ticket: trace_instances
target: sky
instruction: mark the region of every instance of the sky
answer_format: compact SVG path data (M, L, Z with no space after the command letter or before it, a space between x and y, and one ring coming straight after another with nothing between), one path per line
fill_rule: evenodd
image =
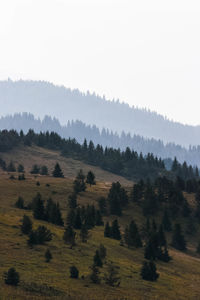
M138 0L15 0L0 0L0 81L9 78L13 80L23 79L44 80L68 87L97 93L104 96L108 99L119 99L137 107L145 107L184 124L200 124L200 1L186 0Z

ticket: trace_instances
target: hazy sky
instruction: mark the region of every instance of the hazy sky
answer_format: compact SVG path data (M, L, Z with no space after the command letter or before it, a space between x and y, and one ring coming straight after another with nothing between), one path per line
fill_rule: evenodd
M181 122L193 124L200 124L200 1L166 0L58 0L0 0L0 79L37 79L46 80L73 88L78 88L83 91L91 90L109 99L118 98L132 105L149 108Z

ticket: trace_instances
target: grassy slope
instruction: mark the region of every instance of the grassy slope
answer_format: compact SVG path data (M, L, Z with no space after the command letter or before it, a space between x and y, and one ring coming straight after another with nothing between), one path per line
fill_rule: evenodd
M32 147L20 147L6 153L2 153L0 156L7 162L11 160L16 164L22 163L25 167L25 171L29 172L34 164L43 165L47 165L51 174L54 167L55 162L59 162L63 171L64 175L69 178L75 177L78 170L82 168L86 174L90 169L95 173L98 180L103 182L108 183L115 181L119 181L123 184L130 185L130 181L129 181L122 177L108 172L103 170L98 167L88 165L80 161L69 158L62 157L59 152L54 151L34 146Z
M78 238L76 247L72 250L62 242L63 228L39 221L33 220L35 227L40 224L44 224L54 233L53 240L46 246L38 246L33 249L28 248L26 241L27 237L21 234L19 228L23 214L25 213L32 217L32 213L27 211L19 210L14 207L14 203L19 195L23 196L28 203L39 190L46 200L50 195L55 200L60 202L64 219L67 212L66 202L67 196L72 190L72 179L56 179L49 177L39 177L40 187L36 186L36 181L39 179L29 175L26 181L13 181L8 179L9 175L2 172L0 179L0 275L13 265L21 275L21 283L19 287L15 288L4 285L3 281L0 276L0 299L89 299L87 300L103 299L198 299L200 291L199 283L200 277L200 259L194 255L194 247L191 243L189 253L186 254L170 249L170 253L174 258L169 264L161 263L156 264L160 275L158 282L154 283L145 282L139 277L140 269L143 258L143 250L133 250L120 246L118 241L110 239L104 238L103 233L103 227L97 227L91 231L91 237L87 244L82 244ZM93 256L96 249L101 242L107 247L107 260L112 260L115 264L120 266L121 286L118 288L110 288L103 283L100 285L91 284L88 278L89 267L92 263ZM97 196L107 194L110 185L99 181L96 186L90 188L79 197L79 204L96 203ZM120 220L122 229L129 219L133 218L141 225L144 220L142 220L140 208L131 205ZM69 267L73 264L79 267L81 277L84 274L85 279L73 280L69 278ZM44 260L44 252L48 246L53 254L53 260L48 265ZM13 159L14 161L20 157L20 150ZM105 177L109 179L109 174L105 173ZM49 187L45 186L47 182L51 185ZM107 269L104 265L102 273ZM71 172L66 167L66 173ZM27 158L24 157L24 163L26 159L30 162ZM72 162L76 165L79 162Z

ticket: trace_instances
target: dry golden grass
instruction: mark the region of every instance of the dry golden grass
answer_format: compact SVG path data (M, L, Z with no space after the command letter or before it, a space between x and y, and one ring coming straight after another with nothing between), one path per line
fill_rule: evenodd
M8 174L1 172L0 179L0 299L26 299L30 300L39 299L103 300L101 299L112 300L116 299L139 300L147 299L176 300L200 299L200 258L194 254L195 241L190 244L188 253L184 253L170 249L170 255L174 258L169 264L158 262L157 267L161 277L154 283L143 281L140 276L140 269L144 258L143 249L135 250L120 246L118 241L103 237L103 227L97 227L90 232L91 236L87 243L81 243L77 233L77 246L72 249L65 245L62 239L64 229L60 227L45 222L34 220L31 211L17 209L13 206L20 194L27 204L38 191L46 199L50 196L61 205L64 220L67 212L67 197L72 190L72 178L57 179L47 176L40 176L36 178L30 175L26 175L27 181L10 180ZM117 288L111 288L103 282L99 285L92 284L88 278L94 254L100 243L104 244L107 249L107 261L112 261L120 267L119 271L121 279L121 285ZM24 214L30 215L36 228L40 223L46 226L53 232L53 240L46 245L35 247L31 250L27 245L27 237L21 234L20 229L21 220ZM100 180L96 186L90 187L78 197L79 204L94 203L100 195L106 195L110 186L110 180L117 177L108 174L102 171L108 183L103 183L103 177L97 176ZM122 229L127 222L134 218L140 227L144 221L140 208L131 204L119 221ZM20 274L21 282L17 288L4 285L1 274L13 265ZM38 163L33 150L36 154L41 151L37 149L28 151L32 153L31 162L29 157L24 158L20 151L13 157L13 161L23 162L27 169L35 162ZM69 279L69 267L73 264L77 266L83 279ZM48 246L53 255L53 260L49 263L45 262L44 254ZM76 171L67 171L67 162L66 162L65 175L74 176ZM55 159L48 163L48 157L40 162L53 166ZM81 163L71 160L77 170ZM106 270L105 264L100 273L102 278ZM61 161L56 153L56 160ZM35 185L39 179L40 186ZM114 217L104 219L112 220ZM102 174L96 169L98 174ZM125 181L129 187L129 182ZM46 186L47 182L50 186Z
M66 157L61 156L59 152L37 147L36 145L31 147L24 147L16 148L9 152L0 154L1 156L8 164L12 160L16 165L16 166L20 163L24 165L26 171L29 173L35 163L41 166L44 165L48 166L50 175L55 165L55 162L59 162L64 174L68 178L74 178L76 175L78 170L83 169L86 174L90 169L94 172L96 176L98 181L102 181L105 183L110 183L116 181L120 181L124 185L130 185L133 183L123 177L110 173L99 168L94 166L88 165L80 161L69 158L64 158Z

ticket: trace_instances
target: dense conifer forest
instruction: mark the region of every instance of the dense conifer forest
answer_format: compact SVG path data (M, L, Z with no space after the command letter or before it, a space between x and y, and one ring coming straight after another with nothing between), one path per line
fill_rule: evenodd
M85 161L90 164L98 166L105 170L112 172L131 179L154 178L160 175L166 175L171 176L178 175L185 179L191 179L198 176L198 168L195 169L191 166L189 166L184 162L182 166L175 158L170 172L166 170L164 161L150 153L144 156L142 153L139 154L127 147L125 151L121 151L120 149L109 148L105 147L105 149L100 145L95 146L93 142L84 140L82 145L78 143L75 139L65 139L60 137L57 133L50 132L36 134L33 130L29 130L27 134L24 134L23 131L18 132L13 130L8 131L4 130L0 132L0 152L8 151L17 146L22 145L30 146L33 144L37 145L37 146L61 151L62 155ZM5 162L1 161L1 165L5 168Z

